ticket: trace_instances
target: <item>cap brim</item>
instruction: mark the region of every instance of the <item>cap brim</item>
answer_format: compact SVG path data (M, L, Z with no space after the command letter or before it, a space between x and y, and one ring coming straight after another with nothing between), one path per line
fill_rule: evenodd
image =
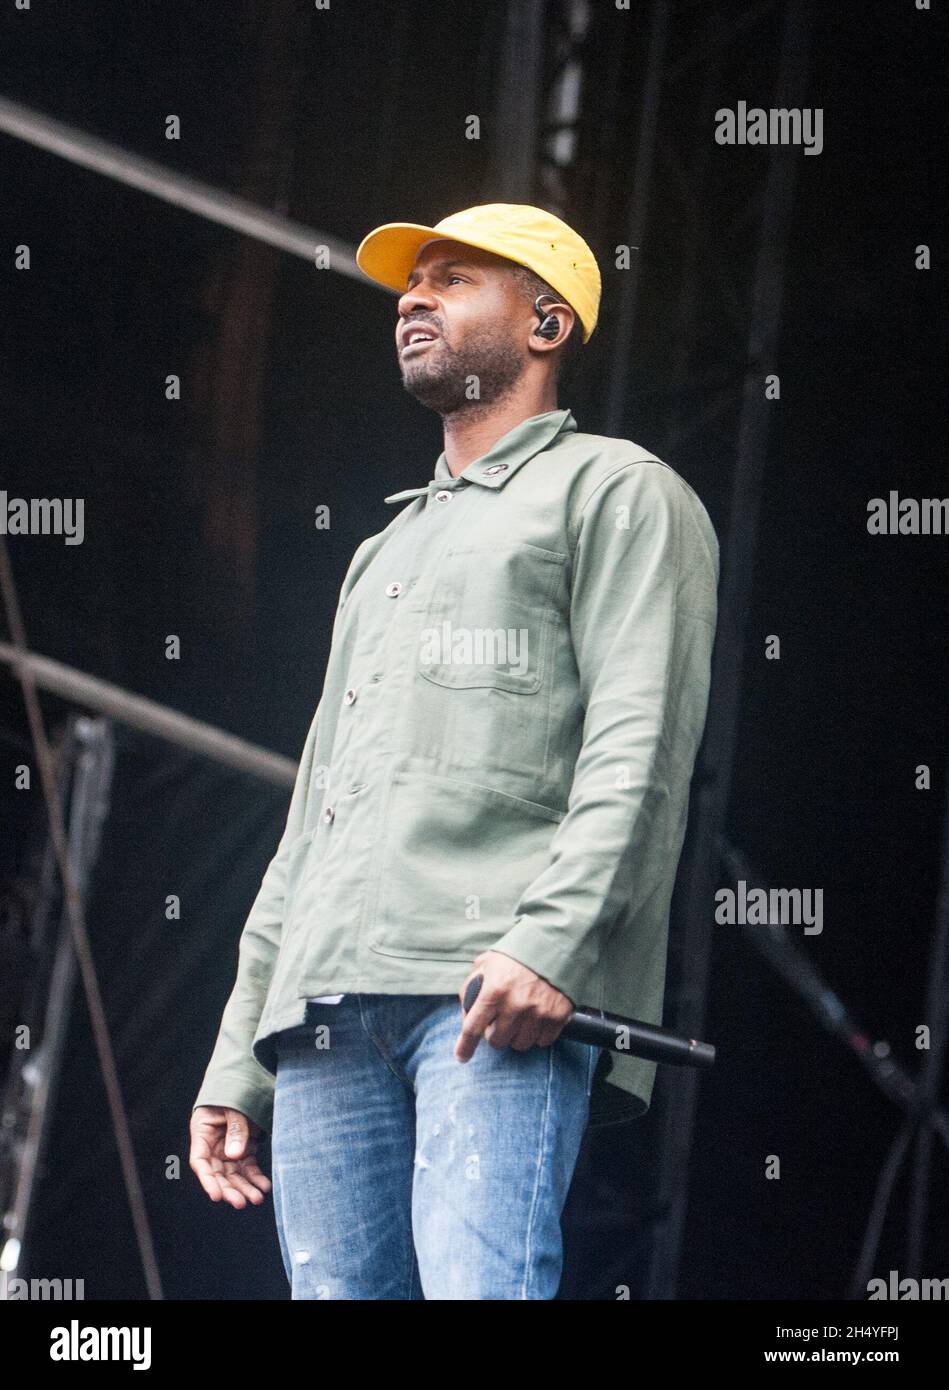
M447 236L433 228L419 224L398 222L383 225L370 232L362 241L356 251L356 263L371 279L404 293L418 251L426 241Z
M418 252L429 240L448 240L500 255L482 244L482 240L420 224L398 222L382 225L368 234L357 248L355 259L360 268L371 278L393 289L404 292Z

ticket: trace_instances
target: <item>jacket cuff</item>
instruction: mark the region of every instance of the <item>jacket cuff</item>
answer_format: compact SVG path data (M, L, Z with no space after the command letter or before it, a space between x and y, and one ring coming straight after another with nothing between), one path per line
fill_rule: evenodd
M203 1084L192 1106L192 1111L200 1105L227 1107L239 1111L257 1123L264 1130L269 1133L272 1127L273 1109L273 1086L266 1086L234 1074L223 1073L207 1079Z
M549 931L527 917L520 917L512 928L488 948L507 955L535 972L568 997L576 1008L585 1004L592 1005L596 1002L583 997L589 990L597 964L598 954L595 940L588 936L583 942L555 939Z

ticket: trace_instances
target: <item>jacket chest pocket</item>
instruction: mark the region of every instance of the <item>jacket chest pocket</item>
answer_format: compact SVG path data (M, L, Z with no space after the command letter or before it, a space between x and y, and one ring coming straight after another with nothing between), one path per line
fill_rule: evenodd
M548 666L554 624L558 621L560 596L565 589L566 555L522 542L501 541L493 545L454 546L445 553L433 576L431 595L422 610L419 636L418 673L435 684L459 689L485 687L528 695L540 691Z

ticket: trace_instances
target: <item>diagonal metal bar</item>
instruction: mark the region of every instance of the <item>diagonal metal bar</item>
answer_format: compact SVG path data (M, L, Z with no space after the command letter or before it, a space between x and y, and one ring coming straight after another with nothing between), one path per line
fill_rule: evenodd
M118 721L278 786L293 787L297 765L294 761L203 722L181 714L157 703L53 660L0 641L0 663L8 664L16 675L84 707L96 710Z
M353 246L329 233L313 229L145 157L133 153L19 103L0 97L0 131L124 184L314 263L318 248L327 248L329 269L391 294L397 293L365 276L356 264Z

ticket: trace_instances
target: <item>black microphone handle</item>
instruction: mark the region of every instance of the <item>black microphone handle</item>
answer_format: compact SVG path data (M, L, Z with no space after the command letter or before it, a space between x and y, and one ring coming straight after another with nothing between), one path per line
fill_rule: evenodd
M712 1067L715 1060L715 1046L685 1037L666 1029L602 1011L576 1009L561 1030L560 1036L613 1051L670 1065L689 1066L705 1069ZM479 975L472 978L465 992L463 1011L468 1012L477 998L484 977Z

